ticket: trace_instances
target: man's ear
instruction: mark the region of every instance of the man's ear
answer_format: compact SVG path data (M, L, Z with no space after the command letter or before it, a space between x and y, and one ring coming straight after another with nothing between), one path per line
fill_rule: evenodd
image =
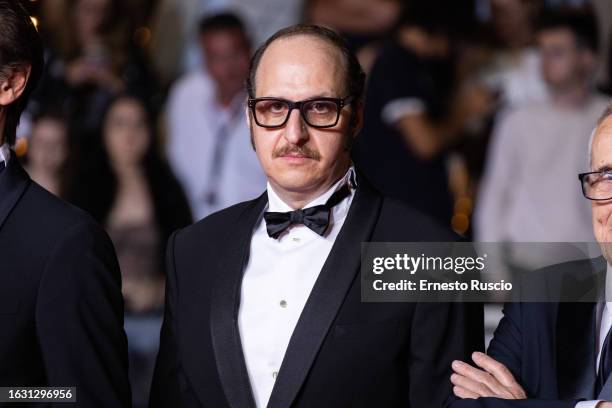
M252 121L252 116L250 108L247 105L245 112L247 126L249 129L250 139L253 150L256 151L256 148L253 134Z
M31 71L31 65L27 64L28 65L21 65L11 69L6 76L0 76L0 107L7 106L15 102L23 93L26 87Z
M250 112L251 114L250 108L247 106L245 109L245 115L247 127L250 129L251 127L251 117Z

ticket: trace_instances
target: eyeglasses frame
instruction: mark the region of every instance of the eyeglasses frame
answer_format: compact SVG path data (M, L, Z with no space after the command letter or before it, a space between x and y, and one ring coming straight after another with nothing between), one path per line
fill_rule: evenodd
M607 198L592 198L588 196L585 190L584 182L584 178L585 178L589 175L594 174L598 174L607 173L612 174L612 171L606 170L601 170L599 171L587 172L578 174L578 179L579 179L581 183L581 187L583 194L584 197L590 200L595 201L602 201L611 200L612 196L611 196Z
M300 113L301 117L308 126L318 129L329 128L336 126L339 120L342 109L350 104L354 99L351 95L344 98L321 97L311 98L304 100L295 102L282 98L269 97L253 98L248 98L247 105L251 110L254 119L257 125L264 128L271 129L280 128L286 125L293 110L298 109ZM335 102L337 106L337 115L333 124L327 125L314 125L309 122L304 112L303 107L306 103L317 101ZM262 125L257 118L257 115L255 111L255 106L259 101L280 101L286 103L289 109L284 121L278 125Z

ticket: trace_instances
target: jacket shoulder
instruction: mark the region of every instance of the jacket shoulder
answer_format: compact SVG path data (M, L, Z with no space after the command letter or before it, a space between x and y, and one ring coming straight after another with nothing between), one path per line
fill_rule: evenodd
M86 225L89 229L103 231L93 217L83 210L57 197L34 182L32 182L22 197L18 205L18 211L23 213L27 218L25 222L35 225L39 225L41 229L48 231L55 231L60 234L77 225Z
M395 242L410 242L414 241L419 242L450 242L459 240L459 236L452 232L450 228L442 224L430 216L397 199L383 196L383 201L377 225L378 241L382 237L384 241Z
M175 232L174 236L175 240L175 245L181 245L185 243L196 242L202 242L202 240L206 240L210 242L209 238L219 241L233 233L235 224L247 214L255 210L258 205L259 201L263 199L263 195L256 199L239 203L216 212L209 215L197 222Z

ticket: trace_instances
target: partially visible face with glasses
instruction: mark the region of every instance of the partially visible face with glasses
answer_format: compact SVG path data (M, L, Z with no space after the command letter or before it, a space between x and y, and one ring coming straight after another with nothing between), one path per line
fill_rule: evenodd
M313 198L322 193L345 173L350 163L347 139L351 136L351 95L346 95L344 62L341 53L320 39L307 36L296 36L277 40L268 47L260 60L255 79L255 97L248 101L247 116L255 148L260 162L273 188L282 197L288 195L295 199Z
M610 116L599 125L592 143L591 160L591 172L580 175L582 182L583 192L586 197L592 200L592 220L595 238L599 243L603 253L608 262L612 262L612 116Z

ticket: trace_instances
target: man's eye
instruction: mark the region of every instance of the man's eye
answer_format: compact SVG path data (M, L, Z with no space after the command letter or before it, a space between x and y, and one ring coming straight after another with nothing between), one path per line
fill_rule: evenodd
M320 102L316 102L311 105L310 109L316 113L326 113L330 111L330 107L328 103Z
M589 181L589 186L593 186L600 183L612 183L612 172L601 172L603 173L594 174L592 178Z
M285 106L283 103L279 102L273 102L275 103L271 103L268 108L269 111L277 113L283 111Z

